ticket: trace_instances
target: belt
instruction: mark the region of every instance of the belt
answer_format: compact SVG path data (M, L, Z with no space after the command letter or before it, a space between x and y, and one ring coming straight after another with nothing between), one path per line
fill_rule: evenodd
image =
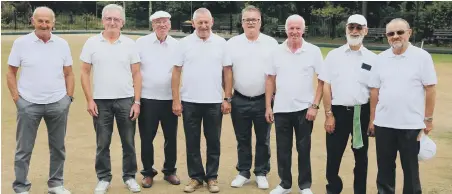
M263 99L265 98L265 93L257 96L252 97L246 96L242 94L236 90L234 91L234 95L236 95L242 98L244 98L251 101Z
M350 106L338 105L332 105L333 107L338 108L346 109L347 111L354 110L354 106ZM369 102L365 104L360 105L363 107L364 106L369 106L370 105Z

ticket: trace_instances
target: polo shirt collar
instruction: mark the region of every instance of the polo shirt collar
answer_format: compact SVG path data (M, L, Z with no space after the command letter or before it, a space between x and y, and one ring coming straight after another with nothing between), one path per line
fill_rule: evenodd
M344 52L347 53L355 51L351 49L349 44L346 44L342 47L344 47ZM366 48L363 46L363 45L362 43L360 47L357 51L358 53L362 55Z
M160 39L159 41L155 32L151 34L150 37L150 41L152 44L166 44L164 45L168 44L167 41L168 43L168 38L171 36L168 34L165 40L161 43L160 43Z
M303 52L306 52L307 50L307 45L306 47L307 42L303 39L305 38L302 38L302 43L300 48L294 53L292 54L299 54ZM292 52L288 46L287 43L288 43L288 39L286 39L281 45L283 46L286 51L292 53Z
M262 42L262 40L261 36L262 38L261 34L263 34L259 32L258 37L256 40L252 41L247 38L245 33L242 34L244 39L249 43L258 43Z
M35 29L31 34L33 42L44 42L40 39L39 38L35 33ZM49 34L51 34L50 38L48 42L54 42L55 40L55 38L53 34L51 33Z
M214 35L212 31L211 31L209 36L207 40L205 41L199 37L196 33L196 31L195 29L192 35L194 36L195 41L200 42L212 42L213 40L213 35Z
M117 44L115 43L120 43L124 41L124 37L120 31L120 35L119 38L113 43ZM101 31L99 35L100 41L103 42L108 42L108 40L103 37L103 32L105 31Z
M393 58L398 57L407 57L410 53L412 51L412 47L413 47L411 43L409 41L408 45L409 44L407 48L404 53L403 53L399 55L394 54L394 52L392 51L392 47L391 49L391 53L390 51L389 57Z

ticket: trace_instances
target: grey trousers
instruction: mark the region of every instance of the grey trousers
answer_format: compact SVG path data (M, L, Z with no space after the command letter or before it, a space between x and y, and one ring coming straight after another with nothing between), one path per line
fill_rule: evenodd
M32 153L39 125L43 117L46 124L48 132L49 147L50 153L50 164L48 184L49 188L55 187L63 185L63 173L65 158L65 139L68 113L71 102L70 97L66 96L55 103L45 104L35 104L27 101L20 97L16 103L17 109L17 122L16 145L15 161L14 166L16 180L12 184L14 191L17 193L29 191L31 187L31 182L27 180L28 171Z
M115 117L121 141L123 154L122 162L123 180L124 182L129 179L134 178L137 171L137 165L134 139L136 128L136 121L131 121L130 112L134 100L131 96L130 98L114 99L95 99L98 109L98 117L93 117L93 121L96 134L97 147L96 156L95 167L98 180L101 181L101 180L111 182L112 177L111 170L110 147L113 130L114 119Z

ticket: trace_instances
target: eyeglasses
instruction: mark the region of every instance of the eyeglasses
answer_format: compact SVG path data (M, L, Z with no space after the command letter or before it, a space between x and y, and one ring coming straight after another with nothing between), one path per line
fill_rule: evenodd
M120 23L118 22L122 21L122 19L114 17L104 17L103 19L106 21L111 22L112 21L116 23Z
M152 21L153 24L160 25L164 25L168 23L170 21Z
M251 24L255 24L261 21L259 20L261 19L250 18L246 18L248 19L242 19L242 22L245 23Z
M400 31L392 32L388 32L385 34L389 37L390 37L394 36L397 32L397 35L401 36L401 35L405 34L405 30L398 30Z
M360 31L364 28L363 27L362 25L356 25L352 26L354 25L349 25L348 28L349 31L353 31L354 29L358 29L356 30Z

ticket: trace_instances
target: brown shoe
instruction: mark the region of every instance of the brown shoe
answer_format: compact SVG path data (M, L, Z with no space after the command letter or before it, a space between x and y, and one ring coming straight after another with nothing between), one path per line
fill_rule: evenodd
M180 179L176 176L178 175L174 175L174 174L172 175L164 176L164 180L165 180L171 184L174 185L180 185Z
M152 187L153 182L153 178L149 176L145 176L144 178L143 176L142 183L142 187L144 188L148 188Z
M203 185L203 183L198 181L195 179L191 179L189 183L185 186L184 191L184 192L188 193L192 193L193 192L197 189L201 188Z
M211 193L217 193L221 190L220 189L218 185L218 181L215 179L212 179L208 180L208 188Z

